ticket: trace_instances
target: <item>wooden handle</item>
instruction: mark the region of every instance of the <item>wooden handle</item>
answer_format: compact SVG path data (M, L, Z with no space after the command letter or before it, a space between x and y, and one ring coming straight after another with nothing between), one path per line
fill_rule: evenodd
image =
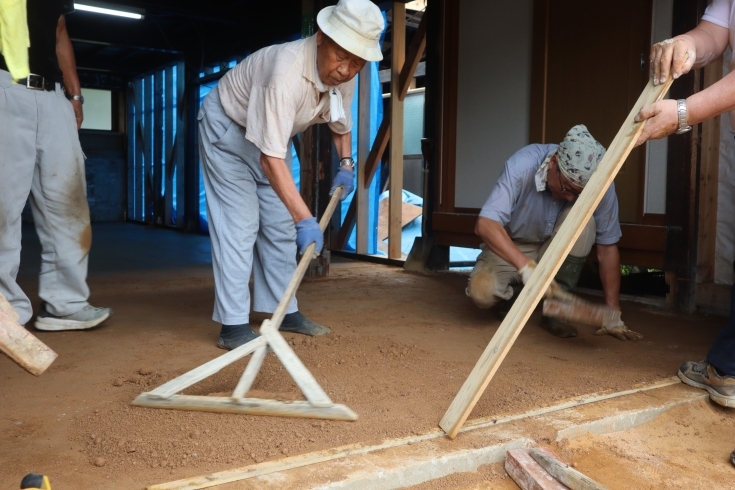
M586 302L576 302L572 303L551 299L546 299L543 304L543 316L553 317L598 327L612 324L616 318L620 319L620 311L606 305L597 304Z
M32 374L38 376L44 372L53 362L56 358L57 354L27 330L16 322L16 320L5 312L5 310L0 310L0 350L4 353L20 366Z
M301 258L294 274L286 289L284 294L266 327L271 329L278 330L285 316L289 303L294 296L314 256L315 244L311 243L307 248ZM335 190L319 224L321 231L324 232L340 199L344 188L340 186ZM261 326L261 334L263 328Z

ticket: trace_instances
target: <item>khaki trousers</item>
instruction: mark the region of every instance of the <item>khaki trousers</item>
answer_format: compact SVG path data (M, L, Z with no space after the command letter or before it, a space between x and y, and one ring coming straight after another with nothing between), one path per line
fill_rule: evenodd
M522 286L522 279L516 268L493 252L483 244L483 252L478 256L476 264L470 275L466 293L479 308L490 308L502 300L508 300L512 298L514 285L518 287ZM556 223L551 237L546 242L540 243L514 242L521 252L530 259L538 262L543 256L552 240L571 210L571 206L565 209ZM578 238L569 255L576 257L586 257L590 252L592 247L595 242L596 230L594 219L591 218Z

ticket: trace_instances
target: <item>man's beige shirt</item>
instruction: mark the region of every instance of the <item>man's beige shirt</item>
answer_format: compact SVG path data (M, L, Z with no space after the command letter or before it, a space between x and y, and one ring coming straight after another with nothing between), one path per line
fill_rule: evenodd
M330 105L328 92L319 92L315 84L318 76L316 57L317 50L316 35L306 39L268 47L260 50L245 59L223 77L218 85L219 95L226 114L237 123L246 128L246 137L266 155L278 158L286 158L291 137L314 124L328 122L330 129L339 134L344 134L352 130L351 108L356 81L353 79L337 87L343 98L345 120L330 122Z

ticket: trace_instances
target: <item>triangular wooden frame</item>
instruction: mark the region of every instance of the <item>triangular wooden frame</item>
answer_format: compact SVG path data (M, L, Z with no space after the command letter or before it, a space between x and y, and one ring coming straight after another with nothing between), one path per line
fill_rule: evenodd
M168 382L149 392L141 393L131 404L144 407L279 416L344 420L357 420L357 416L349 407L333 402L304 365L279 332L279 328L285 316L287 307L297 290L314 255L315 244L311 244L302 257L282 299L272 317L261 325L259 337ZM273 351L308 400L288 402L245 397L257 376L269 348ZM208 377L249 354L254 354L230 397L216 397L176 394ZM339 201L343 188L339 187L333 195L320 223L320 228L324 231Z

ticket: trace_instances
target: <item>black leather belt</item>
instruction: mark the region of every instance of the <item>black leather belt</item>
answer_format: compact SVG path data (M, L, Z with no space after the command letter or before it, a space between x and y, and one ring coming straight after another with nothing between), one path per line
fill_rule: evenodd
M28 77L20 80L19 79L17 83L24 85L29 89L34 90L38 90L55 91L55 81L41 76L40 75L30 74Z

